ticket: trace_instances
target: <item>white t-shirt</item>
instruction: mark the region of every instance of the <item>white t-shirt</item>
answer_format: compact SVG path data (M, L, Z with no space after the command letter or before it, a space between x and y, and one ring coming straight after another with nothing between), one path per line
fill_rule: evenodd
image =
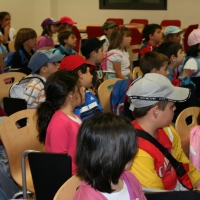
M124 50L115 49L108 51L106 57L107 55L107 69L108 71L112 71L114 72L113 66L112 62L120 62L121 64L121 70L123 75L126 76L130 73L130 70L129 65L130 67L129 53L126 51Z
M192 76L195 77L196 77L200 76L200 73L197 73L196 75L196 73L198 69L197 63L194 58L190 58L186 63L184 66L184 69L187 69L194 70L194 72Z
M110 193L106 193L100 192L109 200L130 200L130 198L127 187L124 181L123 180L124 185L123 183L123 189L118 192L113 192L109 194Z
M108 39L105 35L104 35L100 37L100 40L106 39L106 40L103 45L103 51L106 52L107 52L108 48L110 44L109 40Z
M11 42L13 40L16 34L16 32L14 28L10 28L9 33L9 37ZM1 35L3 35L1 31L0 34Z

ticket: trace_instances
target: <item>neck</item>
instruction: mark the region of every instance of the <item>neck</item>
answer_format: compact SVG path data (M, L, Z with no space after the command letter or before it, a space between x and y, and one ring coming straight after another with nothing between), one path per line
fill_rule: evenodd
M120 177L118 183L119 184L113 184L111 181L111 188L115 191L113 192L118 192L122 190L123 188L124 183L122 179Z
M153 40L149 40L148 42L153 46L159 45Z
M95 65L96 65L95 58L91 57L88 59L86 60L90 62Z
M172 70L173 72L177 66L178 67L176 63L171 62L169 65L169 66Z
M64 46L67 51L70 51L71 50L71 46L68 45L68 44L64 44L66 45Z
M73 112L75 107L74 107L70 104L65 104L67 105L63 105L60 109L62 112L69 116L74 117L75 117L74 112Z
M23 46L27 53L30 53L28 54L32 55L32 51L30 50L33 50L29 47L24 45L25 46Z

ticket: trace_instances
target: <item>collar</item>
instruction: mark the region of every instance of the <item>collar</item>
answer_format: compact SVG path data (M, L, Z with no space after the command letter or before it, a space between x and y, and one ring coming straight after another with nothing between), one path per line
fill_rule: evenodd
M73 49L72 47L69 51L62 45L61 44L61 49L62 47L63 51L70 55L73 54L77 53L73 50Z

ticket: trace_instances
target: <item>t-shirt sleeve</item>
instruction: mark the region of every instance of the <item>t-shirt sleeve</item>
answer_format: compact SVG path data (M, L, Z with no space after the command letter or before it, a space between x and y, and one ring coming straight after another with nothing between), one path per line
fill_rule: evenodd
M39 49L43 47L47 46L46 39L46 38L41 36L37 43L36 49L38 50Z
M194 58L190 58L186 63L184 66L184 69L188 69L192 70L197 71L198 67L196 62Z
M122 62L123 56L120 52L110 52L108 56L108 60L110 60L112 62Z

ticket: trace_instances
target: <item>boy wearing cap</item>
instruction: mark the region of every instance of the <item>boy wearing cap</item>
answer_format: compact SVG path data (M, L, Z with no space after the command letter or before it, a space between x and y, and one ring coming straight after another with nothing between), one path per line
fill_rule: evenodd
M163 42L173 41L174 42L179 42L180 44L181 40L181 34L185 31L181 29L180 29L176 26L167 26L165 29L164 34L164 38Z
M176 108L174 103L186 101L190 96L190 90L185 88L175 87L171 83L167 78L159 74L153 73L148 73L134 81L129 88L127 94L131 100L131 104L130 108L133 112L135 119L132 123L137 131L138 143L138 151L132 165L131 170L141 183L143 187L148 188L171 190L181 190L185 188L191 189L193 188L200 189L200 174L185 155L181 147L180 137L174 128L170 125Z
M60 26L58 30L59 33L64 30L68 31L72 31L73 25L77 23L75 22L71 19L71 18L67 16L64 16L59 19L61 20L59 20L61 25Z
M54 54L49 52L49 51L42 50L37 52L32 56L30 61L28 65L28 68L32 70L32 73L14 85L10 88L10 96L14 98L22 98L26 100L27 102L27 108L37 108L37 107L40 103L45 101L44 84L49 76L58 70L59 66L59 62L63 59L63 55L54 55Z
M66 57L61 61L60 66L60 70L68 70L73 71L78 74L79 78L80 84L87 89L91 87L92 83L92 76L90 72L91 68L89 67L90 63L81 56L79 55L71 55ZM81 117L82 121L92 116L97 112L103 112L103 110L97 98L90 92L86 90L85 99L85 103L82 105L75 108L74 113L79 116Z
M103 73L101 65L101 63L104 57L103 46L104 42L105 44L105 39L101 40L100 40L97 38L92 38L87 40L82 44L81 48L81 52L82 54L86 59L90 65L91 67L91 73L93 76L91 89L94 91L95 95L97 95L98 88L99 86L103 81Z
M105 43L103 45L103 51L106 52L107 52L108 48L110 44L110 40L112 32L113 32L114 28L117 28L118 26L115 22L111 21L107 21L103 24L102 28L102 32L103 30L104 35L100 37L100 40L104 40L105 38Z

